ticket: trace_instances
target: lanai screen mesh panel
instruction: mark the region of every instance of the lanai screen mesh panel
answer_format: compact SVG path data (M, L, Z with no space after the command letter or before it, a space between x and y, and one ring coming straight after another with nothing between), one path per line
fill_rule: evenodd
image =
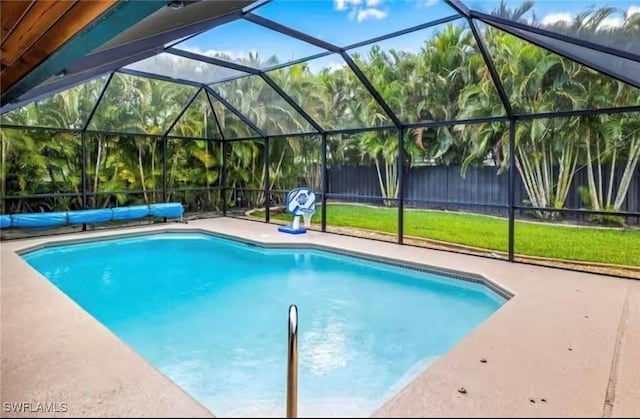
M272 20L319 39L344 47L376 37L447 17L457 15L457 12L442 0L422 1L407 1L403 0L383 1L317 0L313 1L297 0L276 0L256 9L255 14Z
M245 20L238 20L217 27L175 45L175 48L195 53L258 69L267 67L277 64L283 64L322 52L323 50L317 47L271 30Z
M271 135L290 134L313 131L311 125L269 85L261 77L256 75L214 84L210 87L219 94L248 118L261 130Z
M403 122L447 121L505 115L505 111L494 84L489 75L488 69L466 20L459 20L443 24L371 44L348 51L376 89Z
M1 119L2 124L11 124L15 125L39 127L79 129L84 127L93 109L96 105L100 94L109 76L103 76L60 92L36 102L34 102L3 115Z
M586 109L629 106L637 104L640 92L635 88L589 68L576 62L498 29L479 24L486 42L487 47L494 60L496 69L515 112L525 114Z
M325 130L392 125L391 121L380 105L348 66L342 57L338 54L332 54L327 56L271 71L267 73L281 88Z
M168 53L162 53L124 67L126 68L164 76L180 80L184 80L207 84L237 76L247 75L246 73L201 61L180 56Z
M148 78L136 77L123 74L115 74L111 81L90 122L89 130L118 132L141 133L160 135L164 134L178 115L191 96L196 93L197 87Z
M464 1L470 8L510 21L540 28L563 35L640 55L640 33L635 25L640 17L640 5L632 1L616 0L594 0L586 2L576 1L539 0L532 2L525 7L522 0L483 0L481 1Z

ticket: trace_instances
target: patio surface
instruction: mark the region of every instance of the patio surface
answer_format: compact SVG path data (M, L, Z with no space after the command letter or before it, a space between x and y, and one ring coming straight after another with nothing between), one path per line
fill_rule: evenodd
M208 417L210 413L23 261L15 252L43 243L130 233L182 229L200 229L269 244L309 244L426 265L441 269L480 274L516 295L512 299L375 413L377 417L474 416L576 416L583 417L640 416L640 281L631 280L531 266L363 239L316 232L295 236L276 233L277 226L227 218L55 236L0 243L1 315L1 395L4 416L65 416ZM22 413L9 413L7 403L31 402ZM66 412L38 411L39 403L58 403L54 407ZM429 319L421 319L426 328L429 324Z

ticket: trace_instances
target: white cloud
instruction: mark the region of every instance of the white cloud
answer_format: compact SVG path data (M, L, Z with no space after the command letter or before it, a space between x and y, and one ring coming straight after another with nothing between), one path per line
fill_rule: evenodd
M569 23L573 21L572 15L567 12L560 12L546 15L541 22L544 25L551 25L564 22ZM610 16L601 21L597 30L608 30L622 27L624 25L625 21L624 17L620 16ZM627 16L630 16L636 13L640 13L640 6L630 6L627 12ZM587 19L589 19L593 16L588 16Z
M248 60L251 54L257 54L257 51L229 51L212 49L204 50L198 47L183 47L182 49L186 50L193 53L207 56L215 58L223 58L223 56L229 57L229 59L241 61L242 60Z
M624 24L624 18L620 17L606 17L600 24L597 29L599 30L604 29L613 29L622 27Z
M388 11L377 7L381 5L387 0L364 0L364 5L362 0L334 0L335 10L348 12L347 16L352 20L357 20L357 22L362 22L371 19L378 20L386 18L388 15Z
M552 25L561 22L566 22L570 23L572 20L571 14L569 13L555 13L547 15L542 19L541 23L544 25Z
M361 2L361 0L334 0L334 4L336 9L342 11L342 10L346 10L350 6L358 6Z
M440 1L438 0L423 0L423 4L428 7L436 4Z
M386 18L389 12L384 11L374 8L367 8L358 11L357 16L357 21L362 22L369 19L374 19L378 20Z

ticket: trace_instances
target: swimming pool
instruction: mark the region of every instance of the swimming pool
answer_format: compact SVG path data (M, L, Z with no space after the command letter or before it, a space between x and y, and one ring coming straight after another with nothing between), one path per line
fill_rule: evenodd
M479 284L317 250L299 249L268 249L200 233L164 233L45 248L21 255L25 260L99 321L218 416L282 416L285 408L287 313L289 304L297 304L299 311L299 414L303 416L368 416L388 398L447 351L503 304L505 299Z

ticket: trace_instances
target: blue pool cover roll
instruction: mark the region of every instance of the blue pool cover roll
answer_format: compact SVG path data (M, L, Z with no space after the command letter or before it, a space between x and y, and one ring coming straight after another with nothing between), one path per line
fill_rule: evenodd
M10 228L9 227L11 226L11 217L8 215L0 215L0 229Z
M177 202L168 203L122 207L108 209L86 210L59 212L46 212L22 214L0 215L0 228L40 228L53 227L68 224L91 224L116 220L126 220L143 218L149 215L170 218L180 218L185 210L181 203Z
M111 209L112 213L112 220L124 220L129 219L129 208L127 207L116 207L118 208L113 208Z
M142 205L140 206L130 206L129 209L129 218L133 219L146 217L150 214L150 210L148 205Z
M18 214L11 215L12 221L12 227L23 228L42 228L63 225L67 223L67 212L48 212L44 213Z
M97 210L90 210L68 211L68 222L71 224L88 224L104 222L111 221L113 217L113 213L111 209L99 209Z
M125 220L141 218L148 216L150 213L148 205L139 205L141 206L120 207L116 208L112 208L113 216L113 220Z
M167 203L163 204L153 204L149 206L151 215L154 216L172 218L176 218L182 216L184 209L181 203Z

